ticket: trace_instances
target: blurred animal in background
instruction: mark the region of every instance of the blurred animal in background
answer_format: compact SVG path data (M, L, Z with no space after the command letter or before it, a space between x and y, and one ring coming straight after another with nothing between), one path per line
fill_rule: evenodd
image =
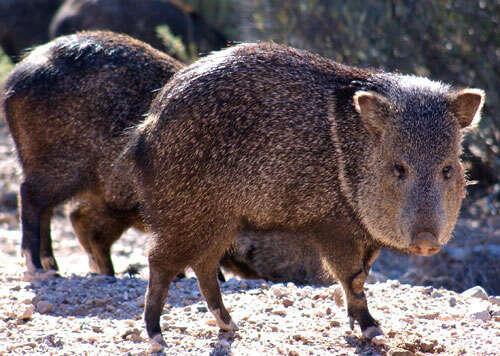
M17 62L21 60L24 50L34 45L41 44L48 41L48 31L49 25L53 17L63 0L0 0L0 46L13 62Z
M196 12L190 7L177 0L67 0L56 14L50 26L50 39L82 30L108 30L120 33L124 33L143 41L181 60L186 60L171 49L172 45L167 43L165 39L158 35L158 27L166 25L173 36L180 38L192 58L199 53L205 54L211 51L219 49L225 46L227 42L226 37L214 27L210 25Z

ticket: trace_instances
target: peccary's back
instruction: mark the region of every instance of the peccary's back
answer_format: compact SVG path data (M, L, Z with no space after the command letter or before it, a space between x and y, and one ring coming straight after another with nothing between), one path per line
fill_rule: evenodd
M157 90L180 68L181 64L150 46L127 36L106 32L83 32L77 34L59 38L32 51L22 62L17 65L7 79L4 88L3 110L13 136L24 171L37 170L44 166L67 167L59 170L64 177L53 177L64 180L69 176L80 176L83 185L101 177L108 177L112 162L121 150L126 139L126 131L141 120Z
M323 217L338 205L337 213L349 209L340 193L337 165L337 154L331 139L330 111L345 104L335 102L349 99L355 89L350 85L354 80L367 82L370 73L340 65L322 58L292 49L270 44L240 46L219 52L179 73L155 100L147 120L142 126L135 145L136 161L146 181L158 186L151 187L152 201L158 201L158 209L173 197L185 197L187 203L192 196L201 197L199 203L212 205L217 209L223 206L237 215L243 214L263 227L268 224L285 225L291 222L301 225ZM363 149L363 134L358 121L351 121L351 135L360 134L353 143Z

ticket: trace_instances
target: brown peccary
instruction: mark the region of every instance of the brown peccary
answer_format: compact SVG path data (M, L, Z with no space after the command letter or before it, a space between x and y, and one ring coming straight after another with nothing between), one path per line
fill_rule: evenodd
M48 38L49 25L53 17L63 0L0 0L0 44L5 52L13 62L18 62L21 58L24 50L32 46L46 42Z
M331 272L344 288L351 325L357 320L364 336L382 343L382 332L368 310L363 287L371 265L382 246L422 255L435 254L450 238L465 191L466 182L460 159L462 130L478 121L484 93L477 89L458 89L423 78L353 68L295 49L267 43L241 45L209 55L177 73L154 100L147 118L137 129L131 140L128 154L135 160L139 190L146 220L154 233L149 259L150 276L146 296L145 317L147 332L153 342L163 343L159 321L172 279L183 268L190 266L194 269L203 295L220 328L230 331L237 328L223 304L216 274L220 257L242 229L285 231L308 234Z
M324 268L318 251L307 234L296 234L277 232L244 231L239 233L231 248L225 253L220 262L222 267L242 278L261 279L276 282L292 282L298 284L306 284L328 286L336 282L334 277Z
M60 38L35 49L13 69L7 78L3 90L3 112L14 140L23 173L20 194L22 233L22 249L29 272L35 274L42 270L57 270L57 264L53 254L50 231L50 223L53 207L71 198L76 200L70 216L75 232L88 255L92 271L113 276L114 271L110 256L110 247L130 225L141 227L136 196L130 181L130 169L124 160L118 168L113 162L122 150L127 138L126 132L133 126L142 121L155 93L183 65L170 57L146 44L127 36L106 32L84 32Z
M110 30L116 32L124 33L148 43L154 47L169 53L169 50L158 36L156 30L157 26L168 25L173 35L180 37L187 48L194 44L198 50L204 53L222 48L226 45L227 39L218 30L211 26L197 13L193 9L179 1L171 0L66 0L57 13L50 26L50 34L51 38L81 30Z

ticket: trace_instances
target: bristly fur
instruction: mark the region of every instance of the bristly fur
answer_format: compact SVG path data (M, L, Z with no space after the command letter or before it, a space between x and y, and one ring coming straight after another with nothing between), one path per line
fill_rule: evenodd
M347 297L349 314L371 338L380 332L368 311L362 285L381 246L424 254L433 253L449 240L465 193L464 173L460 160L462 130L480 109L481 95L465 96L446 85L423 78L353 68L300 50L269 43L239 45L210 55L177 73L154 100L147 119L138 128L130 147L137 167L138 190L144 203L145 217L155 234L153 249L149 253L150 274L145 315L148 334L153 338L160 334L159 319L170 280L180 269L190 265L194 269L207 302L222 329L231 329L235 326L223 305L214 276L217 260L242 228L306 233L343 286Z
M182 68L182 64L148 45L130 37L109 32L83 32L54 40L31 51L10 73L5 82L1 107L13 138L23 173L20 195L23 236L22 248L30 270L45 269L57 269L50 240L50 220L52 208L68 199L75 198L75 205L71 214L72 224L79 239L88 254L93 271L112 275L114 272L110 257L110 246L130 225L143 225L138 213L138 203L130 178L130 162L121 161L118 168L113 162L124 147L127 138L126 131L141 121L156 91L177 71Z

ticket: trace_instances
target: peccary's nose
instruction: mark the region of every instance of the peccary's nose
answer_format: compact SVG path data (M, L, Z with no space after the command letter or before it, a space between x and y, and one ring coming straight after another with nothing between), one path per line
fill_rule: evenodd
M440 246L437 241L436 237L432 234L428 232L421 232L413 237L412 242L410 246L410 251L414 254L422 256L427 256L432 255L440 251Z

